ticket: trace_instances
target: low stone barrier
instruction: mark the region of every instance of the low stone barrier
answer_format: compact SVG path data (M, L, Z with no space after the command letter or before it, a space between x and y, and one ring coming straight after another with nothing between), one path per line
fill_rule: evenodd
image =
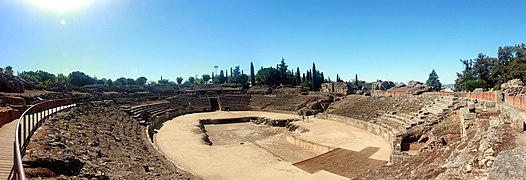
M287 142L291 144L293 144L309 151L317 154L321 154L326 153L332 150L336 149L336 148L320 144L297 138L294 136L287 136L286 139Z
M338 122L369 132L382 138L388 142L391 145L392 155L395 154L392 152L399 152L401 147L400 141L398 141L395 134L390 130L386 128L376 124L365 121L355 119L331 114L329 114L321 113L315 116L318 118L335 121ZM390 163L394 163L396 159L393 159L393 156L390 156L389 164Z
M168 112L163 115L154 117L149 126L147 126L147 132L149 136L151 142L154 142L154 136L152 136L156 133L155 130L161 128L161 124L176 117L187 114L193 113L204 112L202 111L189 110L181 109L177 110L179 111Z

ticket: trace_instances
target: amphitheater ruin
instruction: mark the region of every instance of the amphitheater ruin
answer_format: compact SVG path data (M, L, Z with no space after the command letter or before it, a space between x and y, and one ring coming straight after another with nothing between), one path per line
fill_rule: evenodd
M519 179L525 177L526 105L523 96L510 95L502 91L464 93L429 92L415 93L399 90L374 91L370 96L345 94L330 92L305 92L293 87L282 87L269 92L255 87L248 89L223 87L219 85L179 89L174 91L148 90L132 92L71 92L29 91L23 94L11 93L1 93L2 100L6 103L1 112L1 129L0 178L104 179L388 179Z

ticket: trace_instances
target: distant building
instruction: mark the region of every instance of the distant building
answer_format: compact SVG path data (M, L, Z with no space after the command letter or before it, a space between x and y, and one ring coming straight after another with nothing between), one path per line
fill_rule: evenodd
M351 89L347 83L343 82L334 82L330 83L323 83L321 87L321 91L323 92L327 92L339 94L345 95L349 94Z
M447 92L454 92L455 90L454 85L446 85L442 87L442 91Z

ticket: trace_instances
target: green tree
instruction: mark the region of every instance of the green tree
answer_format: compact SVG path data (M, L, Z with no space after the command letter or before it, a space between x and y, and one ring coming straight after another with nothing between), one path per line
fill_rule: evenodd
M73 85L79 86L80 87L82 86L94 84L96 82L95 79L94 79L82 72L78 71L73 71L75 72L72 72L68 75L69 83Z
M253 87L254 86L256 85L255 76L254 67L252 62L251 61L250 68L250 83Z
M137 84L135 80L131 78L127 78L126 81L127 83L125 84L130 85L137 85Z
M461 91L461 90L464 91L466 90L465 85L466 82L473 80L477 79L476 78L475 72L473 70L473 60L460 60L463 63L464 67L464 71L463 69L462 73L457 73L457 78L455 81L455 89Z
M313 91L317 91L318 89L318 82L316 76L317 78L317 73L316 68L314 62L313 65L312 70L311 74L312 72L312 78L313 76L312 80L311 89Z
M224 74L224 72L222 69L219 74L220 75L218 75L213 79L213 83L216 84L222 84L226 82L226 78Z
M359 85L358 75L356 73L355 78L355 86L359 89L361 89Z
M142 76L138 78L134 81L139 85L144 86L146 84L147 80L147 78L146 78Z
M475 80L470 80L466 82L463 86L463 89L466 91L471 92L475 89L478 88L485 87L485 82L483 80L479 79Z
M288 69L288 64L287 66L283 57L282 58L280 64L278 64L277 68L280 74L279 84L280 83L285 85L288 84L292 84L293 75L292 74Z
M442 85L437 74L434 69L433 69L431 73L430 72L429 77L427 81L426 82L431 88L432 86L432 90L435 91L440 91L442 89Z
M202 77L203 82L206 83L211 79L211 76L208 74L203 74Z
M297 84L301 84L302 82L301 75L299 67L297 67L297 70L295 74L295 77Z
M168 84L170 82L169 79L161 79L156 82L159 84Z
M116 85L127 85L127 79L123 77L119 77L121 78L116 79L114 83Z
M191 84L195 84L195 78L191 76L190 76L187 81L187 82Z
M14 72L12 66L6 66L5 68L5 72L4 73L8 75L13 75Z
M53 81L54 82L60 83L63 84L67 84L69 82L69 78L63 74L61 73L57 74L57 75Z
M271 86L277 86L280 80L280 73L277 69L271 68L264 68L260 70L259 70L256 75L256 81L260 84Z
M106 86L108 87L112 87L113 85L113 81L110 79L108 79L105 83Z
M56 75L40 70L36 70L38 71L24 71L18 75L25 77L30 78L45 85L47 85L54 82L55 76Z
M177 84L182 84L182 83L184 79L182 77L178 77L176 78Z

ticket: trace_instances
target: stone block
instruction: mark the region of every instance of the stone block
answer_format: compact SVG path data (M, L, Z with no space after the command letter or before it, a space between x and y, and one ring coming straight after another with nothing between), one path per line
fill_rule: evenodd
M475 113L470 113L464 114L463 112L462 117L464 120L471 120L475 119L476 115Z
M469 108L463 107L464 108L460 108L460 113L462 114L466 114L470 113Z
M486 108L492 108L496 107L496 102L486 102L485 105Z
M484 109L480 107L476 107L478 108L475 108L475 113L480 113L484 111Z

